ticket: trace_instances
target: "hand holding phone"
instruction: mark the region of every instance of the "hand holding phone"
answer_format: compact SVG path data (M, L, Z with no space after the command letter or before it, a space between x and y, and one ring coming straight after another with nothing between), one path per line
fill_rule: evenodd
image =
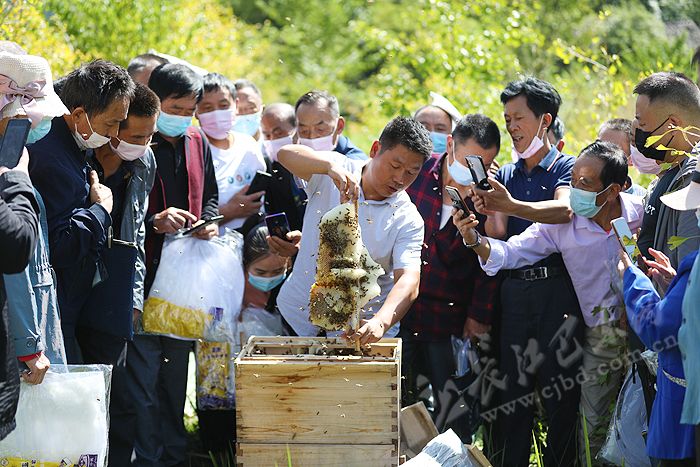
M290 231L289 224L285 213L283 212L281 213L269 215L265 217L265 222L270 236L274 236L281 239L285 241L289 241L287 235Z
M193 227L186 229L182 230L179 234L181 236L188 236L200 231L209 225L220 222L225 217L222 215L217 215L205 220L201 223Z
M480 156L476 155L469 155L465 157L466 161L472 175L474 181L480 189L485 190L490 190L493 188L488 181L488 176L483 160Z
M633 264L637 264L642 271L646 273L649 270L641 254L633 235L626 221L623 217L612 220L611 225L621 247L626 253Z
M471 212L467 206L466 202L464 200L461 196L457 188L447 185L445 189L449 196L452 202L453 207L458 210L462 210L465 217L470 216Z
M18 164L24 152L24 147L26 143L31 124L29 119L21 118L23 119L10 119L7 124L4 135L0 143L0 167L5 167L9 169L15 168Z
M272 181L272 175L266 172L258 170L251 183L250 184L246 194L249 195L259 192L263 192L268 190L270 185Z

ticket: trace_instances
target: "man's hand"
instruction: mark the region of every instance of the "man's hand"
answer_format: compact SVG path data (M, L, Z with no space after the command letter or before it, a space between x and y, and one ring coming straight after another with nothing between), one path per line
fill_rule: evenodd
M155 231L162 234L173 233L186 226L187 221L196 223L197 219L195 215L185 210L173 207L171 207L154 215L153 226Z
M464 240L468 244L472 244L476 242L477 236L476 227L479 223L474 214L473 213L466 217L464 215L464 211L453 209L452 214L453 223L458 229Z
M99 182L99 178L96 171L92 170L89 175L90 191L90 201L94 204L99 204L109 213L111 213L113 206L113 197L111 189Z
M50 363L47 357L46 357L42 351L39 356L31 360L24 362L29 369L22 372L21 376L24 381L30 384L41 384L47 371L50 367Z
M650 248L648 249L649 253L654 257L655 261L649 260L643 258L644 261L649 268L648 275L651 278L661 287L666 290L676 275L676 270L671 265L670 260L663 252Z
M359 184L355 178L355 176L345 169L333 163L329 168L327 174L333 181L340 193L340 202L343 203L354 201L359 198Z
M275 236L269 236L267 237L270 250L280 256L285 257L293 257L299 252L299 245L303 234L297 230L286 233L286 236L288 240L286 241Z
M141 310L134 308L133 311L133 327L134 331L141 328L140 327L139 323L141 316Z
M209 240L217 236L219 232L218 224L212 223L201 229L193 233L192 235L197 238L205 240ZM200 220L192 226L194 227L201 224L205 221L205 220Z
M261 198L265 193L264 191L254 193L247 195L246 193L250 185L246 185L238 192L225 204L220 207L220 212L228 219L247 218L259 212L262 205Z
M487 175L491 178L495 178L497 173L500 168L500 166L498 162L494 159L489 166L487 170Z
M493 189L487 191L474 187L474 194L477 200L473 199L476 210L482 214L489 215L494 212L502 212L507 214L511 213L514 207L514 200L504 185L500 183L494 178L489 177L489 182Z
M474 340L483 336L492 330L490 325L483 324L477 321L472 318L467 318L464 325L463 332L463 338L468 338Z
M360 328L352 334L344 336L351 341L359 340L362 345L378 342L382 338L386 331L384 324L377 318L375 317L368 320L361 319L360 324Z

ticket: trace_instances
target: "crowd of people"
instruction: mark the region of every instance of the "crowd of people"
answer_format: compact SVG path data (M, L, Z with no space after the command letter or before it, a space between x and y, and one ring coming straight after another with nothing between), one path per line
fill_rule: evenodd
M637 83L634 119L612 116L601 123L597 138L575 155L566 154L565 123L559 115L562 98L552 84L532 76L508 82L500 95L504 120L477 113L465 115L437 93L412 115L392 118L366 152L348 140L338 99L327 91L310 90L293 103L265 103L258 86L152 53L135 57L126 69L103 59L89 62L53 82L49 63L10 42L0 43L0 135L12 118L31 120L26 147L16 167L0 167L0 301L3 311L0 333L0 440L13 430L20 383L39 384L52 365L100 363L113 366L109 413L109 466L185 466L187 441L183 419L192 341L144 332L141 319L168 237L220 215L224 217L192 234L203 241L240 234L245 282L240 322L254 315L277 323L277 334L340 337L370 345L383 337L402 337L403 406L424 400L441 432L451 427L467 444L482 425L486 455L498 466L528 466L536 410L540 405L547 429L543 465L569 466L584 462L588 451L596 464L623 380L630 370L641 382L648 416L647 454L653 465L694 466L700 434L700 314L698 250L700 243L700 88L679 72L656 72ZM309 320L309 292L314 281L321 218L336 205L357 200L363 244L384 272L378 280L381 292L364 307L358 329L342 332L324 331ZM200 435L207 450L222 451L235 442L235 401L224 407L198 407ZM468 340L477 356L466 379L457 376L453 338ZM625 253L611 224L621 217L635 235L639 256ZM265 215L284 213L291 231L281 238L267 231ZM512 140L512 162L498 165L501 136L499 120ZM443 395L456 385L471 410L457 410ZM658 353L658 371L631 357L647 349ZM489 177L478 181L465 156L479 156ZM264 191L248 191L258 172L268 172L272 181ZM647 188L632 181L632 170L655 177ZM463 202L459 209L445 187L455 187Z

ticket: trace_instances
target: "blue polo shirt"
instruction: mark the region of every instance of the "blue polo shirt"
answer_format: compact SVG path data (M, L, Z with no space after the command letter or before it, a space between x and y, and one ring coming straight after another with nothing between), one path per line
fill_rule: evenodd
M530 202L546 201L554 199L554 192L558 187L570 185L575 157L562 154L553 146L541 162L528 173L524 160L520 159L515 164L508 164L500 168L495 179L505 186L513 197L521 201ZM507 226L507 238L520 234L534 222L516 217L509 216ZM543 266L564 266L561 256L557 253L527 268Z

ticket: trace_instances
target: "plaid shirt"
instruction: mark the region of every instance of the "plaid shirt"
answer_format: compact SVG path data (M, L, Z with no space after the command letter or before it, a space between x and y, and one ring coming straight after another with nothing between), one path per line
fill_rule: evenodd
M440 219L443 202L441 169L445 156L436 159L431 158L424 165L419 175L407 192L423 217L425 224L425 240L422 256L422 266L419 296L401 322L402 329L416 334L415 339L427 341L447 340L451 334L461 337L465 320L469 317L485 324L490 324L500 283L499 277L488 277L480 267L476 253L464 246L461 236L451 220L440 230ZM472 209L471 201L467 200L468 205ZM482 226L485 219L479 218Z

